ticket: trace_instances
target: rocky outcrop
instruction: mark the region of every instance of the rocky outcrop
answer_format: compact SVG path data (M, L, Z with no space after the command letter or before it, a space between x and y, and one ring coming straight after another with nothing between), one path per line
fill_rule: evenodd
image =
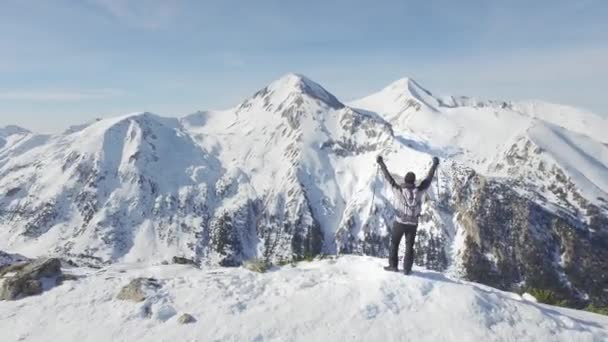
M149 295L160 288L161 286L156 279L152 278L136 278L123 287L117 295L116 298L120 300L135 302L141 302L145 300Z
M58 278L62 275L61 268L61 263L59 259L53 258L47 259L40 259L13 264L0 268L0 276L3 280L0 289L0 300L13 300L42 293L44 289L44 285L45 280L49 280L50 287L56 283Z
M0 268L1 268L6 265L8 265L19 262L27 261L28 259L22 255L3 252L4 251L0 251Z
M196 321L196 319L191 315L187 313L185 313L178 318L178 323L181 324L186 324L195 323Z
M194 260L188 258L175 256L172 258L172 262L173 264L190 265L198 267L198 263Z
M528 288L535 288L551 290L572 306L582 306L590 301L602 307L608 304L608 294L605 290L608 286L608 225L599 226L596 222L606 218L599 214L595 220L575 216L565 211L550 210L550 205L528 194L510 180L489 179L471 171L466 183L457 183L451 190L454 194L445 204L444 213L453 218L456 232L462 242L462 246L451 246L458 249L452 264L466 279L511 291L518 291ZM422 238L418 243L417 263L443 271L449 266L445 263L446 253L437 252L437 247L450 240L449 234L441 234L435 238L428 239L423 231Z

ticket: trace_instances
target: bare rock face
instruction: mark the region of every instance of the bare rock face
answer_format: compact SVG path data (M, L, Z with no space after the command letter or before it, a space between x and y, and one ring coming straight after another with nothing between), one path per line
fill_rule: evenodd
M17 254L6 253L6 252L0 250L0 270L4 267L8 265L20 262L23 262L28 260L29 259L21 255Z
M140 302L144 301L147 297L149 292L153 292L162 286L153 278L135 278L128 284L121 289L116 298L120 300L130 301L135 302Z
M175 264L188 265L190 265L198 267L198 263L194 260L188 258L175 256L172 258L172 262Z
M0 291L0 300L14 300L29 296L40 294L43 290L42 279L57 278L62 276L60 259L54 258L49 258L47 259L40 259L13 264L0 268L0 277L4 278Z
M608 304L608 292L603 290L608 287L608 265L605 261L608 257L608 226L600 209L589 204L589 207L601 213L594 216L574 216L565 211L552 211L542 198L536 199L532 190L525 197L514 182L487 178L471 172L465 184L457 184L450 190L451 198L439 208L450 217L454 217L463 241L458 260L461 274L467 279L509 291L521 291L530 288L549 290L573 307L582 307L589 302L601 306ZM447 268L445 247L446 234L435 236L424 231L417 240L416 264L443 271Z
M191 315L187 313L185 313L179 317L178 322L178 323L183 324L188 324L196 322L196 319Z
M57 286L61 285L66 281L75 281L81 278L77 275L71 274L62 273L61 275L56 278L56 284Z
M21 291L20 294L25 297L26 296L38 295L39 294L43 291L41 282L38 280L26 280L21 287Z

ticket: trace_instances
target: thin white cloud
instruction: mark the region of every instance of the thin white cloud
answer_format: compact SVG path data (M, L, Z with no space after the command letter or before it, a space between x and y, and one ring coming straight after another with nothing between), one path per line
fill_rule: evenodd
M236 53L230 52L224 52L221 57L223 64L228 67L236 68L239 69L245 67L245 60L242 55Z
M123 24L134 27L153 30L162 28L174 22L182 11L182 5L180 1L146 0L88 0L92 3L108 13Z
M49 102L71 102L89 100L110 98L122 95L122 91L111 89L101 89L103 90L81 91L70 91L60 90L62 91L48 90L20 91L0 91L0 100L13 101L26 101Z
M435 63L431 65L422 66L420 70L427 76L442 78L451 78L455 77L473 80L478 83L494 82L507 83L545 83L549 86L556 81L565 81L593 79L608 77L608 47L594 46L565 46L557 48L521 50L495 53L450 60L443 63Z

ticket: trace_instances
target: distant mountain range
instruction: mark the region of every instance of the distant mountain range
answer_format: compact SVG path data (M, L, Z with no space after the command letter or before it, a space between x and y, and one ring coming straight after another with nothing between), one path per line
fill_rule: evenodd
M236 107L222 111L202 111L180 118L165 118L149 113L137 113L76 126L59 135L41 135L13 126L0 129L0 249L29 256L48 254L94 256L110 262L164 259L176 255L197 259L205 264L238 265L246 259L261 258L277 261L320 254L348 253L387 256L388 234L393 218L392 197L376 168L375 155L382 154L398 180L410 169L422 179L435 155L442 160L437 179L428 193L419 230L417 264L504 289L532 287L551 290L575 304L591 301L601 306L608 304L608 121L598 115L570 107L538 102L483 101L468 97L436 96L411 79L402 79L363 99L345 104L321 86L301 75L289 74L255 93Z

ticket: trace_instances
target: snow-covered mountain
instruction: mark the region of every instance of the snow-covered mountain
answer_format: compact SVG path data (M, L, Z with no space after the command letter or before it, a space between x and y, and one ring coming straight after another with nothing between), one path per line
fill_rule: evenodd
M31 133L27 130L19 126L9 125L10 126L0 127L0 150L6 147L10 147L13 143L17 142L25 136Z
M448 277L440 273L415 268L411 277L381 270L385 260L370 257L342 256L276 268L262 275L243 268L214 268L201 270L184 265L132 264L115 264L99 269L81 267L64 269L66 273L77 277L39 295L0 304L0 327L4 341L295 341L557 341L605 341L608 337L608 317L586 312L534 303L531 298ZM154 287L146 291L146 297L141 302L118 300L117 295L122 287L139 277L152 278ZM180 324L180 319L186 313L192 317L190 324Z
M235 107L227 110L198 112L179 119L165 118L149 113L138 113L76 126L59 135L46 136L25 132L10 135L0 147L0 248L30 256L47 253L92 255L110 261L161 260L177 254L210 264L235 265L253 257L278 261L325 253L348 253L387 256L388 234L393 217L392 197L376 170L375 155L384 154L389 169L400 179L409 170L424 176L434 154L442 159L438 179L429 190L420 225L416 263L504 289L526 286L550 289L577 304L589 300L602 305L608 305L608 164L608 139L602 132L608 128L606 119L577 109L538 102L481 101L466 97L436 96L411 79L403 79L370 96L346 105L318 84L301 75L289 74L265 87Z

